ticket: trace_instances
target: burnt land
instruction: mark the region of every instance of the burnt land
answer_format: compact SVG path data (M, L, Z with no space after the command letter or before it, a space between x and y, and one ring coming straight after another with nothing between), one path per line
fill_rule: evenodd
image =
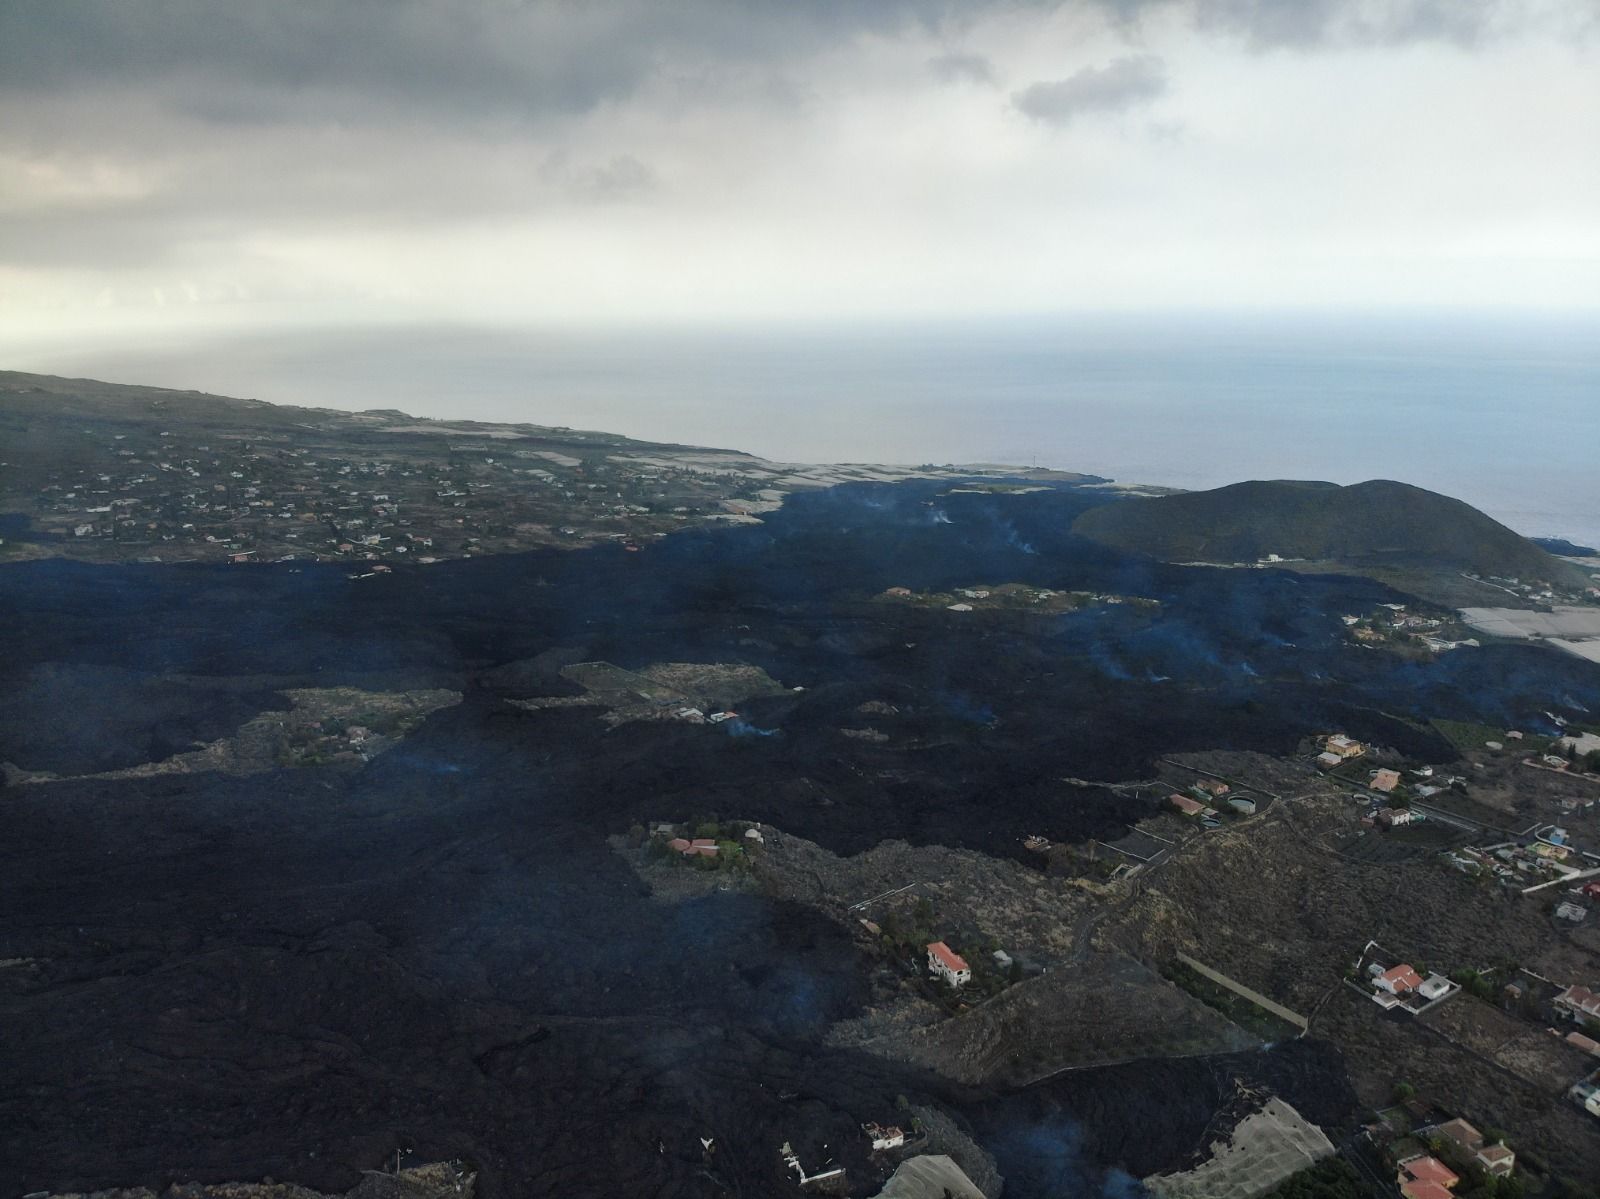
M1264 1051L1078 1069L1037 1083L963 1084L914 1062L829 1044L828 1030L868 1011L876 963L847 923L816 904L740 887L662 903L607 840L651 821L759 820L845 856L891 840L980 852L1041 868L1020 841L1112 842L1160 808L1156 794L1063 782L1155 779L1168 755L1221 749L1295 758L1310 735L1334 728L1420 762L1457 758L1429 718L1539 729L1548 710L1600 709L1600 677L1590 665L1530 646L1492 646L1409 661L1352 645L1340 617L1406 598L1362 578L1168 566L1074 538L1071 522L1107 495L1070 485L1003 495L928 480L799 494L758 525L681 532L632 552L619 545L474 558L355 579L338 563L264 566L14 563L0 572L0 757L20 770L74 775L136 766L232 733L303 688L460 693L360 767L15 783L2 789L6 920L1 935L0 1011L21 1036L0 1044L0 1188L19 1191L272 1176L341 1191L398 1148L472 1163L482 1194L790 1194L778 1146L847 1165L851 1193L872 1195L886 1163L870 1161L858 1127L918 1104L939 1109L993 1156L1012 1196L1189 1166L1239 1080L1280 1093L1311 1121L1346 1130L1359 1114L1343 1053L1321 1036ZM593 705L526 707L512 702L583 695L565 667L588 661L638 673L668 662L756 667L777 683L738 700L738 721L609 720ZM996 583L1154 601L986 615L877 601L888 587L938 594ZM1155 874L1153 883L1227 918L1222 943L1248 947L1253 899L1218 896L1232 875ZM1284 957L1363 927L1323 915L1304 891L1280 921ZM1108 949L1168 935L1155 923L1101 929ZM1298 1003L1321 989L1302 978L1280 992Z

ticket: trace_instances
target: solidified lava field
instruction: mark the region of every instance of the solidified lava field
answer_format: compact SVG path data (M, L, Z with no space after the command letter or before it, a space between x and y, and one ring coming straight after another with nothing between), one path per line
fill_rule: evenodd
M1251 1055L1087 1070L1016 1094L977 1094L877 1059L822 1048L821 1032L865 1003L864 966L846 931L817 912L729 892L674 906L657 904L604 838L639 822L717 815L768 822L846 854L893 837L1015 855L1021 834L1112 837L1143 811L1109 791L1060 788L1060 778L1139 778L1162 753L1218 748L1290 752L1308 732L1330 727L1443 762L1451 749L1405 717L1420 714L1534 727L1551 704L1600 705L1591 670L1533 647L1492 648L1411 664L1350 645L1338 618L1396 597L1366 579L1166 566L1092 546L1065 531L1101 495L1067 488L1021 495L947 494L939 484L846 487L793 499L763 525L675 536L637 553L606 549L459 561L353 581L338 567L94 567L48 560L0 570L0 759L24 769L81 774L149 762L281 705L282 687L452 688L466 695L360 771L288 770L243 779L201 774L11 785L2 790L0 959L28 959L0 971L0 1188L11 1192L269 1176L340 1190L397 1148L475 1163L485 1195L770 1195L790 1188L776 1147L789 1140L808 1162L837 1154L861 1194L872 1194L858 1123L894 1119L898 1096L950 1111L997 1159L1013 1196L1185 1166L1238 1077L1271 1086L1312 1119L1337 1125L1354 1111L1337 1056L1311 1043ZM572 690L549 662L748 662L794 690L739 705L743 720L721 728L662 721L607 727L590 708L519 710L506 699ZM1001 580L1156 599L1159 613L1117 604L1039 619L980 619L871 602L887 586L938 589ZM886 744L840 736L856 706L875 698L898 708L896 736Z

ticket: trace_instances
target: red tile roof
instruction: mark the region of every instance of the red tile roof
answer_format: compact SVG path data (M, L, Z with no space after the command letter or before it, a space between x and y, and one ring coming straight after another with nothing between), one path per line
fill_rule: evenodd
M1395 990L1411 990L1417 988L1422 982L1421 977L1411 965L1403 963L1391 968L1380 975L1381 979L1389 983Z
M1452 1192L1439 1183L1428 1181L1409 1181L1401 1184L1400 1190L1405 1199L1453 1199Z
M1432 1156L1423 1156L1401 1164L1400 1169L1405 1176L1415 1181L1436 1183L1443 1187L1450 1187L1459 1181L1458 1176L1440 1161Z
M1398 772L1390 769L1380 769L1373 776L1369 784L1371 789L1383 792L1391 791L1401 782L1401 777Z
M1438 1134L1465 1148L1475 1149L1482 1145L1482 1135L1476 1128L1464 1119L1455 1118L1437 1127Z
M936 941L927 946L928 952L937 960L948 969L952 971L969 971L968 963L958 954L953 951L942 941Z

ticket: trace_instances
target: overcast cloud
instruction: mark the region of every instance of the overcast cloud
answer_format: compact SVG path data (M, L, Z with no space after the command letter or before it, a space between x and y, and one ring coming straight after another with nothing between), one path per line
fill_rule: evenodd
M1600 65L1597 0L898 0L592 1L277 0L259 5L201 0L7 0L0 20L0 319L13 338L309 319L331 324L394 320L596 324L984 315L1107 308L1487 306L1600 308Z
M1101 67L1086 67L1061 80L1038 82L1012 95L1013 105L1029 116L1049 124L1066 125L1078 114L1118 112L1151 102L1167 90L1166 66L1158 57L1146 55L1120 57Z

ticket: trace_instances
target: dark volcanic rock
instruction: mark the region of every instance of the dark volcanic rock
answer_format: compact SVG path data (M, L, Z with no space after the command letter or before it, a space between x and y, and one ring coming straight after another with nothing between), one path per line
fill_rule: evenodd
M1046 1194L1061 1157L1049 1121L1071 1118L1081 1170L1173 1168L1194 1149L1222 1090L1217 1074L1262 1076L1316 1121L1315 1085L1339 1095L1338 1064L1303 1047L1214 1066L1200 1061L1087 1073L1017 1097L969 1094L866 1057L818 1048L826 1024L861 1009L866 968L844 927L818 912L730 891L676 906L655 903L604 839L650 819L756 818L846 853L890 837L1014 854L1021 834L1112 837L1145 809L1106 790L1061 787L1061 778L1137 778L1163 753L1219 747L1289 753L1310 730L1330 727L1440 761L1452 751L1408 716L1420 713L1533 725L1547 707L1600 706L1600 680L1590 665L1525 645L1406 663L1349 645L1337 618L1394 596L1368 580L1173 567L1111 551L1064 531L1099 498L1065 490L999 498L912 485L801 496L762 526L675 537L636 554L613 549L463 561L353 582L338 568L89 567L55 560L0 570L0 760L77 772L225 732L291 686L455 687L468 693L361 770L64 782L3 788L5 908L0 967L0 1020L27 1034L0 1039L0 1189L13 1191L266 1177L345 1191L398 1147L478 1167L485 1196L771 1194L787 1185L777 1146L789 1140L809 1165L836 1154L863 1195L877 1182L857 1125L894 1118L898 1095L969 1120L1018 1195ZM747 663L800 690L754 699L723 727L659 720L609 727L594 709L523 710L504 696L539 691L571 647L629 670L660 661ZM935 589L1011 580L1159 600L1156 612L1112 604L1025 624L871 602L888 585ZM888 740L845 737L875 699L897 710L871 716Z

